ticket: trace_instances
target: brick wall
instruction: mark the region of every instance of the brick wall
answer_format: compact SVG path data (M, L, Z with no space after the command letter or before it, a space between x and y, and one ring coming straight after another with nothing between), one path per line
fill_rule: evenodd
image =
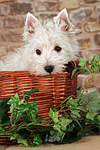
M80 31L77 35L77 40L79 44L81 56L86 59L86 57L90 59L94 56L92 55L97 55L100 51L100 0L48 0L0 0L0 56L5 55L10 51L15 50L13 49L20 46L24 43L21 41L22 37L21 36L23 32L23 29L27 12L29 12L33 13L36 17L40 19L44 19L52 17L58 14L59 11L66 7L68 10L69 15L70 19L80 30ZM93 80L92 79L93 87L88 89L91 91L98 88L100 93L100 74L99 72ZM78 85L85 87L88 83L89 75L83 75L79 77Z

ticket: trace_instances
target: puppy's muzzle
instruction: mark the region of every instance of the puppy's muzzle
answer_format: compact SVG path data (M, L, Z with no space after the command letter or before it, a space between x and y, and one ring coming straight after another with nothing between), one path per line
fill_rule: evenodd
M47 65L49 66L45 66L45 68L44 68L47 73L51 74L53 72L54 66L52 65Z

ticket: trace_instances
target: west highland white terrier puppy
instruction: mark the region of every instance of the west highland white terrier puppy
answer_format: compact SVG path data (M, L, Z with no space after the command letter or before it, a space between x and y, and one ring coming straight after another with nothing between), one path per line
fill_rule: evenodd
M0 64L0 70L3 71L29 71L37 75L41 75L54 74L63 72L66 68L67 64L72 60L75 61L77 58L78 50L76 45L77 45L75 38L75 34L76 32L74 27L70 21L68 17L67 9L63 9L58 15L51 20L47 21L45 21L42 23L34 16L30 13L27 14L27 16L24 30L23 39L25 41L25 45L18 49L14 52L9 52L7 56L3 56L1 59Z

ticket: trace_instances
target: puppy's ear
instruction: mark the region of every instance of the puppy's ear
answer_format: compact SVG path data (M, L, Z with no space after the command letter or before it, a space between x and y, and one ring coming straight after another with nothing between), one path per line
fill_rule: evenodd
M66 8L61 11L59 13L55 18L54 16L54 21L57 26L60 26L61 24L62 28L66 29L66 30L70 27L71 23L68 17L68 14Z
M25 31L30 32L28 33L33 34L35 31L36 26L39 24L39 20L34 16L30 13L28 12L27 14L25 26Z

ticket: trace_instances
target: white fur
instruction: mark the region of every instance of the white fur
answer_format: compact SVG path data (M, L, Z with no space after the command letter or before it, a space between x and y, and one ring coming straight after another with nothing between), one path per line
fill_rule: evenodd
M8 55L1 58L0 65L0 70L7 71L17 70L20 71L29 71L36 74L37 75L43 75L50 74L45 71L44 67L48 65L53 65L54 67L52 74L61 73L65 67L64 64L67 64L69 61L77 59L76 55L78 54L77 44L75 38L75 32L76 34L74 27L71 23L68 18L68 15L66 9L64 9L51 21L45 21L42 25L39 21L39 20L29 13L27 15L24 32L23 37L24 42L25 40L25 45L20 48L15 51L17 52L12 52L8 53ZM59 46L63 49L59 52L54 51L55 46ZM37 55L36 53L36 49L38 49L42 51L41 55Z

